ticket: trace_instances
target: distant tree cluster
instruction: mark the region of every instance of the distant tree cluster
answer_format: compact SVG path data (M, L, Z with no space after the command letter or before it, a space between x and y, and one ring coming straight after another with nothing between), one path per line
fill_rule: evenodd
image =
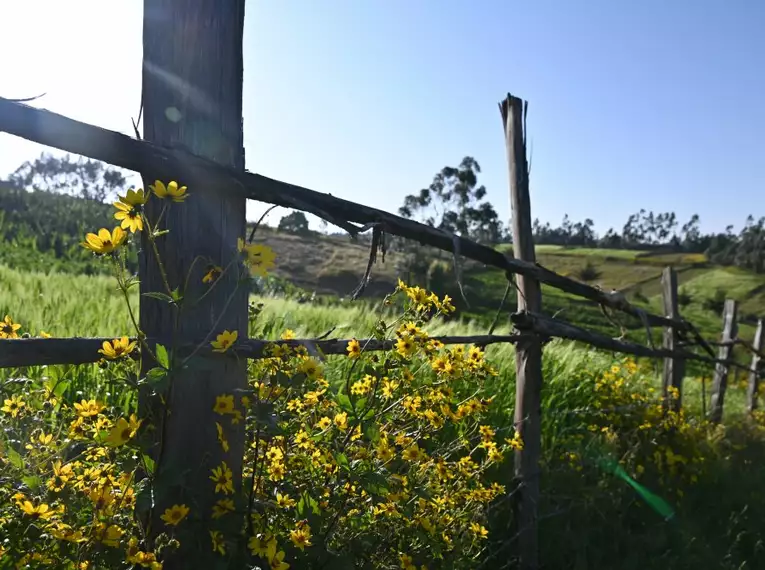
M282 217L278 225L278 230L304 236L309 235L311 232L309 228L308 221L304 213L299 211L294 211Z
M535 243L569 246L599 247L613 249L661 249L670 252L704 253L713 263L738 266L760 273L765 272L765 217L755 222L753 216L748 217L744 226L738 234L733 233L733 226L728 226L724 232L701 234L699 216L695 214L685 223L679 226L675 212L655 213L642 209L637 213L630 215L620 232L610 229L600 237L593 230L594 222L590 219L573 224L566 215L560 227L553 227L549 223L542 225L538 219L533 222Z
M108 269L83 250L80 244L86 232L96 228L114 226L113 209L105 201L124 191L126 180L122 172L97 161L83 159L73 160L69 155L60 159L44 153L34 161L26 162L10 175L7 181L0 181L0 261L18 268L44 271L55 270L91 273ZM131 258L130 263L134 265L136 260Z

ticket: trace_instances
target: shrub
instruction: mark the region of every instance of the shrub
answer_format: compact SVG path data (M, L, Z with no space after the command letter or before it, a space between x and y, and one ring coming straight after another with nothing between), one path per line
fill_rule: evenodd
M577 277L582 281L589 282L597 280L602 274L592 262L588 260L584 266L576 272Z
M679 307L685 307L689 305L693 300L692 296L688 291L683 288L678 289L677 300Z
M290 330L266 349L265 358L249 363L249 391L242 393L221 393L209 405L219 419L209 429L225 453L242 425L246 433L242 490L233 488L234 475L225 460L211 469L209 486L218 499L211 512L199 512L193 500L208 489L188 489L189 502L164 506L162 480L173 469L145 453L147 433L161 433L161 412L137 417L136 392L140 385L162 413L173 376L173 362L168 358L178 347L151 346L122 338L103 343L98 385L73 387L66 377L73 367L52 367L45 375L3 384L0 423L3 476L0 480L0 565L55 565L66 569L147 567L157 569L182 544L205 537L216 566L298 568L359 566L421 569L426 563L449 568L470 568L487 538L487 506L507 490L491 478L508 451L523 446L517 434L498 431L485 421L492 400L483 392L484 381L497 375L480 347L445 346L425 332L431 318L454 311L451 300L399 282L394 296L403 298L403 314L390 325L380 320L372 333L373 342L388 343L388 350L372 354L356 339L349 341L343 363L331 376L318 356L292 341ZM124 251L133 236L145 229L150 242L164 235L146 219L142 207L151 194L132 190L116 205L123 226L86 235L85 246L111 265L124 296L137 282L126 272ZM223 269L211 259L202 281L210 288L230 270L243 280L248 270L262 277L273 267L274 253L264 245L239 243L240 259ZM223 353L237 351L237 331L215 331L208 350ZM186 198L185 187L155 183L153 199L170 198L176 208ZM166 282L167 292L157 292L155 297L181 309L186 298ZM26 331L8 315L0 326L0 337L13 338ZM139 359L148 352L159 365L139 380ZM263 306L251 306L249 319L256 322ZM160 530L146 525L160 519Z
M715 292L713 297L704 299L702 304L703 308L707 310L715 313L719 315L723 311L726 298L724 290L718 288Z

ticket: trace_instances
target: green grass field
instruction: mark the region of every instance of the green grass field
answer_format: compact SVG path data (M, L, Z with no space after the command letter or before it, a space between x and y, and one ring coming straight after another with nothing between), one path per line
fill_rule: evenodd
M133 333L124 299L115 286L113 278L106 276L74 276L70 274L48 274L20 272L6 267L0 267L0 315L10 314L18 322L23 324L23 331L35 336L41 329L57 337L119 336ZM253 302L261 302L265 305L259 317L256 330L265 338L276 339L284 329L292 329L299 338L310 338L322 335L333 329L332 338L368 337L381 313L380 305L374 302L348 301L329 306L306 303L275 297L252 297ZM569 375L585 361L596 369L607 369L612 361L611 356L580 347L566 341L552 342L545 351L547 366L555 370L554 377ZM485 334L487 330L483 320L458 319L448 321L436 320L427 327L431 335L464 335ZM514 381L514 350L506 345L493 345L488 352L501 369L503 386L511 386ZM729 393L727 409L731 414L738 415L743 409L746 392L741 377ZM686 384L687 403L692 409L701 410L701 384L695 374ZM593 327L603 326L603 318L597 308L589 309L582 307L577 314L579 323L585 316ZM645 361L646 376L642 379L658 390L660 385L656 367ZM546 299L564 306L569 299L545 288ZM500 334L509 332L507 321L503 319L495 331ZM134 293L130 300L137 312L138 295ZM500 276L495 272L488 272L484 278ZM512 406L512 395L507 393L507 405ZM740 284L740 293L745 293L748 289ZM715 283L726 282L723 275ZM567 317L564 307L562 317ZM504 395L505 389L497 389Z

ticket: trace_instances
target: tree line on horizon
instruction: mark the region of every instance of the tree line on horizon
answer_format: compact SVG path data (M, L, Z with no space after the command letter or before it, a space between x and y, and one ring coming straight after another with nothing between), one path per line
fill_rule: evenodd
M43 265L49 267L71 262L86 273L96 271L97 267L79 246L85 228L113 226L108 203L126 186L126 178L121 170L97 161L67 155L61 158L44 153L35 160L26 162L0 183L0 260L14 260L14 265L22 264L24 256L39 254ZM642 209L630 216L619 231L611 228L601 236L595 230L592 218L574 222L566 215L558 226L535 219L533 223L534 240L537 244L592 248L662 250L670 252L704 253L712 263L737 266L761 273L765 272L765 216L756 220L750 215L738 233L729 225L724 232L702 233L698 214L681 225L674 212L656 213ZM430 185L406 197L398 213L407 218L492 246L512 242L509 224L503 223L487 196L487 189L477 181L481 170L474 157L466 156L456 167L448 166L436 173ZM390 248L403 254L405 271L423 274L428 261L422 247L406 240L393 239ZM312 234L306 216L301 212L293 211L282 217L278 225L279 230L306 236Z

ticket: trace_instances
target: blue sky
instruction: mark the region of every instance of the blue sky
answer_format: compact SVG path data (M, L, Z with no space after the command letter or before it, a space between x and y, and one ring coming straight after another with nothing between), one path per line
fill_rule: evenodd
M629 214L639 209L674 210L682 221L698 212L705 230L721 230L728 224L741 225L748 214L764 215L765 169L765 2L758 0L584 0L580 1L448 0L249 0L245 28L244 123L248 170L394 211L406 195L428 185L436 172L470 154L483 166L482 182L504 220L509 216L506 162L497 102L509 91L530 101L532 216L557 224L566 212L573 219L593 218L599 231L621 226ZM130 134L130 117L137 114L140 91L142 1L138 0L72 1L78 13L54 0L29 0L3 7L4 22L19 22L0 37L1 52L17 54L0 60L0 95L14 98L48 92L36 105ZM0 176L42 149L0 133ZM253 204L250 217L263 209Z

